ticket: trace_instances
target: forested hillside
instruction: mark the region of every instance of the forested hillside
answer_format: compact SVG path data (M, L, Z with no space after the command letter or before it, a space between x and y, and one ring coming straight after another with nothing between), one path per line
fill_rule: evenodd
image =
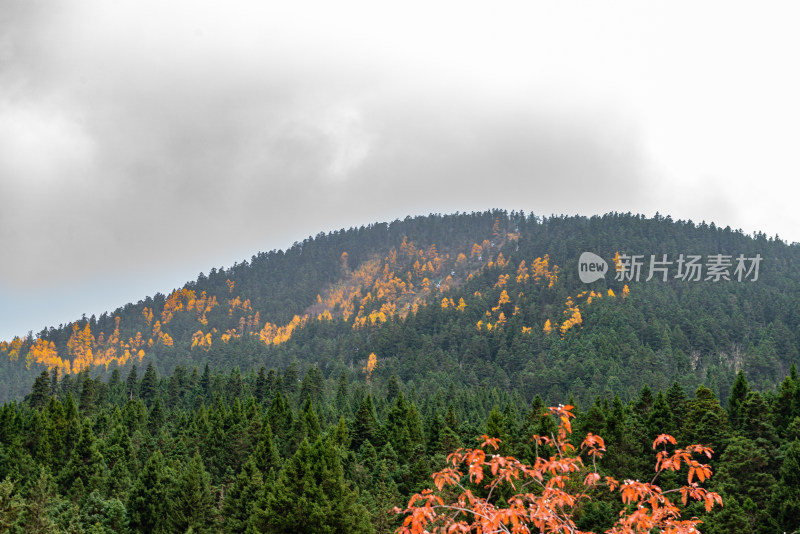
M160 373L170 373L177 365L249 370L263 365L282 369L295 360L302 369L315 363L326 376L365 366L369 355L375 353L378 364L372 380L382 384L392 373L421 387L491 384L531 399L536 393L554 399L571 393L584 405L608 389L630 400L644 384L663 390L676 380L690 391L704 383L725 400L737 371L744 370L754 386L765 389L787 374L791 363L798 360L800 313L796 297L800 278L800 247L761 235L750 236L710 225L622 214L599 217L536 217L531 214L496 212L420 217L319 235L284 251L261 253L228 268L217 268L167 295L158 294L105 314L0 343L0 399L21 398L42 369L57 370L60 376L88 372L93 376L152 362ZM676 264L665 283L660 274L645 282L650 255L676 263L681 254L708 258L718 254L731 256L730 280L676 279ZM641 280L616 280L613 273L589 285L578 280L578 257L587 250L610 260L615 255L644 256ZM734 268L738 256L762 258L756 281L753 274L738 281Z
M800 527L800 383L795 366L800 348L800 247L772 238L659 217L611 214L600 217L541 217L517 212L494 212L427 216L318 235L283 251L260 253L228 268L215 268L167 295L157 294L114 311L0 343L0 531L40 532L392 532L402 519L388 511L431 484L430 474L444 467L445 456L460 446L474 447L482 433L502 439L500 452L533 463L538 449L529 436L551 432L556 422L542 415L548 405L576 404L575 445L591 432L605 437L607 450L599 472L612 477L648 480L652 477L655 436L666 431L682 444L701 443L714 449L709 487L721 495L726 506L708 513L698 504L686 511L703 519L702 532L789 532ZM575 519L582 530L604 531L612 525L623 505L605 492L576 508ZM579 257L589 251L609 263L606 276L586 284L579 278ZM677 474L659 480L665 489L679 486Z
M294 362L283 370L261 368L243 375L237 367L226 373L181 366L162 378L150 363L144 369L132 366L126 376L114 369L107 382L82 374L56 382L43 371L25 402L5 404L0 411L0 529L11 532L153 532L392 533L402 519L390 510L405 507L411 495L432 486L431 473L445 467L445 456L461 446L477 447L482 433L501 439L499 452L532 464L545 449L529 439L534 434L550 435L558 422L544 415L549 399L525 399L520 392L484 385L469 387L451 381L443 388L421 388L391 376L379 385L358 369L342 370L326 378L320 367L310 366L302 373ZM571 441L577 446L590 432L605 437L605 455L598 463L601 476L650 481L655 457L651 442L662 432L675 436L680 444L701 443L713 449L712 476L704 485L720 494L725 506L707 513L701 504L690 505L683 516L700 518L702 533L796 531L800 523L800 380L793 366L788 377L764 392L754 391L742 372L737 377L725 410L709 388L688 392L676 382L664 391L643 387L629 403L610 391L577 408ZM571 513L579 529L603 532L613 524L623 507L618 496L598 488ZM666 492L686 483L685 474L665 473L657 482ZM589 473L593 462L587 457L586 467L571 475L577 483ZM499 504L514 492L507 484L492 500ZM475 494L485 496L479 485L470 485Z

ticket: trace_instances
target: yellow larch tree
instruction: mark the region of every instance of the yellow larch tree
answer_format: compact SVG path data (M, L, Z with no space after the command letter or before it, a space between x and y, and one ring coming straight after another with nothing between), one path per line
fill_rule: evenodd
M517 274L516 281L518 284L525 283L529 277L528 268L524 259L520 263L517 270Z
M371 375L377 366L377 357L374 352L369 355L366 366L362 369L366 374L366 381L369 382L371 378Z

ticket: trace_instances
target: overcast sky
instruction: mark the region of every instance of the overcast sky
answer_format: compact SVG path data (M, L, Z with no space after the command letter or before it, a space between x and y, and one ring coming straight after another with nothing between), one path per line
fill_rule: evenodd
M799 8L796 2L448 2L256 1L252 2L0 0L0 340L110 310L160 291L166 293L205 272L325 231L419 214L503 208L543 214L658 213L800 240L800 210L796 206L800 177L800 81L797 66Z

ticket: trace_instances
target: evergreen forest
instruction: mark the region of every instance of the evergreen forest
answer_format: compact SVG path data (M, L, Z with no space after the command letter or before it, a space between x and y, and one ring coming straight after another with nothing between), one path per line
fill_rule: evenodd
M226 268L215 268L167 294L156 294L112 311L0 342L0 532L238 532L393 533L404 519L391 510L406 507L410 496L432 486L431 476L458 447L476 447L482 435L500 438L500 452L533 463L540 452L531 435L553 433L556 422L544 414L550 405L574 405L574 444L591 433L604 437L607 451L599 463L600 473L620 479L652 479L655 437L668 432L682 445L701 443L714 449L708 488L720 494L725 506L710 511L691 503L684 513L701 518L701 532L792 532L800 529L800 303L800 246L772 237L665 217L613 213L596 217L542 216L497 210L478 213L425 216L316 235L287 249L264 252ZM617 497L599 492L574 512L580 530L602 532L611 526L624 506ZM581 281L579 267L584 251L606 259L609 272L589 284ZM665 474L663 487L679 485L678 475Z

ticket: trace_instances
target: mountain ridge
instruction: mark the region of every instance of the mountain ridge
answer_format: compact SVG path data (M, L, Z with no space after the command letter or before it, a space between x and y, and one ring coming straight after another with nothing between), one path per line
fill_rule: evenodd
M631 350L637 357L658 361L659 384L681 375L687 386L706 379L709 371L724 391L737 370L749 366L756 369L754 380L774 381L798 357L798 313L790 295L798 286L799 247L775 239L665 217L618 214L590 217L536 217L531 214L494 210L479 213L425 216L316 235L285 250L258 254L227 269L214 269L167 295L158 294L99 316L44 330L34 339L17 338L0 345L0 371L29 385L41 369L61 369L61 373L102 372L151 360L164 372L186 363L248 368L265 363L284 367L294 360L310 363L312 347L329 345L321 351L328 366L355 366L376 348L383 368L395 368L407 379L413 374L411 362L427 359L419 353L420 342L431 338L425 349L446 355L446 376L467 365L477 379L484 364L501 357L499 383L510 388L515 376L553 370L544 364L557 356L568 362L584 350L589 359L606 345L602 338L620 337L618 330L632 330ZM577 277L577 256L584 251L595 251L608 258L620 251L624 254L764 254L760 284L721 287L710 282L623 283L606 279L586 286ZM626 366L607 355L599 369L573 369L564 377L552 377L555 389L563 391L586 389L585 396L623 380ZM708 309L697 314L700 328L685 319L683 299L694 309L697 299L713 308L717 299L737 301L728 314ZM2 399L23 395L28 387L12 388L3 384ZM615 313L642 324L632 329L615 323ZM449 341L439 322L463 336L460 342ZM547 279L547 287L526 285L525 275ZM767 293L778 303L779 314L762 306ZM342 353L347 344L364 348L359 358ZM630 292L641 310L622 308ZM372 337L394 339L390 348L373 342ZM771 337L772 349L762 342L765 332ZM666 361L676 363L674 371L666 369ZM743 327L747 307L751 322ZM601 330L614 327L614 337ZM677 330L667 326L678 318Z

